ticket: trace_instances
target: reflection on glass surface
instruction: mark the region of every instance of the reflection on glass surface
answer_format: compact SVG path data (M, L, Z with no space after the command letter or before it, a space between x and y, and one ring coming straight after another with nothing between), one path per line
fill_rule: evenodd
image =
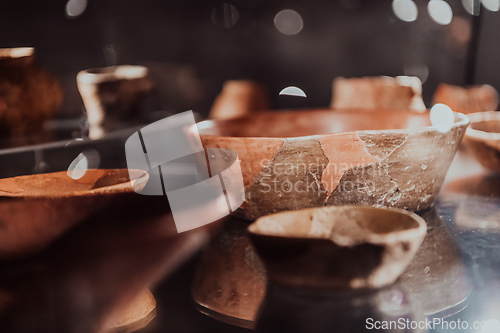
M428 8L429 14L434 21L439 24L443 25L447 25L452 21L453 15L452 9L446 1L442 0L431 0L428 4Z
M394 13L397 17L403 21L408 22L410 22L415 21L418 15L418 10L416 4L411 0L394 0L392 4L392 8Z
M274 20L274 24L277 30L283 34L288 35L296 35L302 30L303 26L303 20L300 14L292 9L286 9L281 11L275 16Z

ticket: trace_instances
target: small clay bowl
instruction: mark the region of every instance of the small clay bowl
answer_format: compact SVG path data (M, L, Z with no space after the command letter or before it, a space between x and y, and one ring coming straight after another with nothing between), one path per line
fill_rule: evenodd
M367 109L346 109L338 110L324 109L261 113L236 119L203 121L197 125L204 148L230 148L238 154L242 171L245 190L245 201L235 213L239 217L249 220L277 212L324 206L352 204L378 207L385 206L417 211L432 206L467 127L469 120L465 115L457 113L450 129L446 133L431 125L428 112L423 113L401 110Z
M61 172L31 175L0 179L0 259L22 256L41 250L56 238L70 228L99 210L103 209L116 194L131 193L142 188L150 177L147 172L139 170L132 170L129 176L129 169L95 169L89 170L79 179L74 179L68 176L67 172Z
M382 287L393 283L404 271L414 256L426 235L427 226L424 220L416 214L399 209L352 206L342 206L307 209L291 212L283 212L260 218L248 227L253 244L262 259L271 283L307 289L351 290Z
M474 113L469 115L470 121L470 127L467 129L464 141L471 149L477 159L484 167L497 172L500 172L500 112L496 111L489 111L485 112Z

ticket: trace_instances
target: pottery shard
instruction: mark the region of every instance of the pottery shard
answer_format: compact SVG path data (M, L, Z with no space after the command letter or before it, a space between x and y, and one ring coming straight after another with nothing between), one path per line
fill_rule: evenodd
M337 186L342 176L350 167L366 165L373 163L378 162L379 158L375 157L366 150L365 144L354 131L353 133L346 133L342 136L336 135L322 137L319 139L322 147L329 161L329 162L322 177L323 183L327 191L329 196Z
M305 140L287 139L271 160L254 179L246 190L246 203L250 209L246 212L238 211L235 212L244 218L253 220L258 217L277 212L312 207L323 206L328 194L322 183L322 174L329 161L323 150L319 141L315 137Z
M429 129L410 133L403 143L398 144L402 136L388 143L388 138L373 135L368 132L359 133L360 138L366 142L367 151L376 156L386 156L379 162L371 165L349 168L341 179L338 186L328 199L327 204L332 205L355 204L377 206L388 206L406 209L414 211L430 207L438 194L445 177L445 172L448 168L457 145L460 143L465 131L461 128L455 128L445 133L437 133ZM388 153L391 146L395 148Z

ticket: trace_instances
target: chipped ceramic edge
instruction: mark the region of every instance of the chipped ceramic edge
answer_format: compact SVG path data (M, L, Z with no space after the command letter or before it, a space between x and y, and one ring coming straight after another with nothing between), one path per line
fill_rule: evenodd
M332 162L324 148L322 142L332 138L356 135L360 142L363 142L365 153L378 161L362 164L358 164L354 167L359 170L361 168L375 167L385 162L395 162L390 159L397 150L406 145L409 138L429 135L434 132L444 137L451 136L447 144L451 158L441 167L448 169L452 161L452 156L464 136L466 127L470 121L469 117L455 111L455 122L449 131L444 133L439 132L434 125L412 129L370 130L354 131L294 137L232 137L213 134L201 134L203 140L215 141L219 138L230 138L235 142L245 143L248 139L257 142L283 140L282 144L277 148L272 157L260 170L245 187L246 194L244 204L234 214L239 217L250 220L254 220L262 216L285 210L293 210L324 206L334 206L354 204L353 200L336 202L330 201L348 173L353 168L349 168L339 175L334 175L340 178L334 189L327 189L327 194L320 202L314 203L309 202L307 206L286 208L273 207L262 212L258 212L261 202L255 202L249 196L249 188L263 178L261 174L267 168L271 167L286 146L294 143L317 142L324 156L327 160L325 167L320 174L314 177L319 189L324 190L323 181L324 171ZM362 202L355 204L377 207L382 207L386 206L407 209L415 211L421 210L432 206L447 172L444 172L437 181L432 181L433 191L422 196L420 202L412 205L399 204L399 197L391 202L386 202L388 193L384 194L376 203ZM368 149L366 140L362 139L361 136L393 136L397 134L405 135L404 140L393 148L382 157L375 154ZM214 121L208 120L197 124L201 130L213 127ZM395 184L395 188L399 191L399 184ZM313 201L312 195L309 199L309 201ZM393 187L387 190L394 190Z
M311 214L317 211L326 210L338 211L367 210L385 210L408 216L417 223L416 227L406 229L397 231L392 231L382 234L370 234L364 239L363 243L369 243L377 245L389 243L396 240L399 241L407 239L416 239L427 233L427 224L423 218L413 212L398 208L390 207L381 207L350 205L344 205L342 206L329 206L303 209L294 211L285 211L263 216L250 224L247 228L248 232L253 235L273 237L284 239L291 238L296 239L329 240L335 243L336 242L329 237L325 237L313 236L309 237L301 236L287 236L270 233L260 232L257 230L257 224L263 220L274 219L279 216L285 216L291 214L295 214L299 212L311 212Z

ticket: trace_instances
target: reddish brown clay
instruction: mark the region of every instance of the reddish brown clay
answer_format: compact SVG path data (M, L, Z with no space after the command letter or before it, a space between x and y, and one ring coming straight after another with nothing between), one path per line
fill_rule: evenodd
M34 56L34 49L28 47L20 48L0 49L0 113L1 117L0 124L2 131L13 134L27 134L40 129L44 121L53 117L57 111L62 101L63 94L62 89L54 77L48 72L36 64Z
M377 77L371 77L349 78L337 77L333 82L331 107L336 108L380 108L411 109L424 112L426 108L422 98L422 83L418 77L400 76L395 78L386 76L379 76Z
M448 105L454 111L465 113L470 113L497 110L499 101L498 94L495 88L489 85L483 85L463 87L445 84L441 83L438 87L434 95L433 104L440 103Z
M438 194L447 171L465 132L469 120L465 115L455 113L455 122L450 130L443 133L430 124L428 112L423 113L398 110L364 110L355 109L331 110L327 109L261 113L251 116L219 121L205 121L198 124L201 139L205 148L228 148L236 151L241 162L245 188L245 202L235 213L240 217L250 220L276 212L331 205L357 204L362 205L396 207L415 211L430 207Z
M265 87L257 82L246 80L231 80L225 82L222 90L215 100L210 111L209 117L213 119L226 119L238 117L270 109L270 104L268 95Z
M464 142L469 146L480 163L485 167L496 172L500 172L500 112L496 111L488 111L490 112L485 112L470 114L471 123L469 128L467 129Z
M264 263L270 282L299 288L346 289L377 288L393 283L406 268L419 248L426 234L427 226L424 220L416 214L398 209L351 206L317 208L274 214L260 218L248 228L256 249Z
M61 172L23 176L11 178L0 179L0 259L24 255L35 252L43 248L67 230L87 217L106 206L115 195L122 193L132 193L134 188L141 189L148 180L148 174L144 171L137 170L132 173L133 179L129 179L129 170L125 169L112 170L98 169L96 170L88 170L82 178L76 180L69 177L66 172Z

